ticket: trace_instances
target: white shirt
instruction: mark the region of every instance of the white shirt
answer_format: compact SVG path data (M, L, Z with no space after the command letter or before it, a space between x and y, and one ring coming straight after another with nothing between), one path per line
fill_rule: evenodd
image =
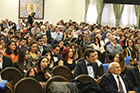
M98 67L100 67L102 63L97 59L94 61L97 63Z
M53 56L54 61L55 62L59 61L58 60L58 57L55 57ZM55 54L52 52L52 56L53 55Z
M52 30L51 32L51 38L55 37L54 36L55 30L54 33Z
M42 55L43 50L43 46L39 46L39 49Z
M93 48L96 50L100 51L101 52L105 52L104 46L102 44L100 48L98 43L97 45L93 44Z
M87 64L90 64L85 60L86 65L88 73L88 75L92 77L93 79L95 77L93 67L91 66L87 66Z
M120 74L119 77L119 78L122 85L122 87L124 91L124 93L127 93L126 88L124 82L121 77ZM116 75L112 73L113 76L117 84L118 90L119 91L120 91L119 86L119 82L117 77L118 75Z

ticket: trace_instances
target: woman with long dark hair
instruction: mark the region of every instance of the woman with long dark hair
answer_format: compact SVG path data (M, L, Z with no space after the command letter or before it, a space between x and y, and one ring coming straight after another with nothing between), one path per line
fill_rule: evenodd
M133 40L132 39L128 39L127 42L127 47L124 51L124 53L125 57L129 56L133 58L133 59L137 58L138 54L138 52L135 46L135 44Z
M47 80L51 77L49 70L49 61L46 56L41 56L43 57L40 57L38 61L35 65L35 67L30 70L29 75L29 76L34 78L39 81L42 86L44 85Z
M27 49L26 48L22 48L21 50L20 48L18 59L19 60L14 63L14 67L15 67L20 70L23 74L26 73L27 70L32 66L33 66L32 62L31 62L27 59L29 59L29 53Z
M32 37L30 36L29 36L26 38L27 42L27 46L28 48L31 41L32 41Z
M46 56L48 59L50 64L49 67L50 72L54 66L54 60L53 62L51 52L49 48L45 48L42 53L42 56Z
M82 41L83 41L83 37L82 34L78 35L78 38L73 42L76 43L78 47L79 47Z
M69 45L70 41L71 38L69 37L68 36L66 32L64 32L62 37L61 40L63 40L65 46L67 47Z
M37 48L38 45L36 41L32 41L29 46L29 59L34 65L36 63L40 56L40 54L38 52L38 46Z
M120 52L116 54L114 58L114 62L118 62L120 65L121 69L121 73L124 74L126 73L127 69L132 68L132 66L129 66L125 64L124 57L125 57L123 53L124 52Z
M100 40L97 36L94 40L93 48L98 52L99 60L103 63L105 63L105 50L103 45L101 45Z
M15 41L12 40L8 42L5 53L2 55L4 55L11 58L11 59L13 63L18 60L18 54L17 45Z
M73 55L75 60L77 60L81 57L80 56L77 49L76 45L74 43L70 43L69 47L72 49Z

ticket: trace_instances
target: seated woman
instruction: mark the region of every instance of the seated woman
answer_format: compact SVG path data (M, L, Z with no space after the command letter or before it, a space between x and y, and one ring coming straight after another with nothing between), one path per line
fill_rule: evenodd
M82 34L78 35L78 38L73 42L76 43L78 47L79 47L82 41L83 41L83 37Z
M99 52L95 51L95 58L94 56L95 60L95 61L98 65L98 67L100 67L102 63L98 58L98 53Z
M65 47L64 45L64 41L62 40L58 41L57 43L60 47L60 55L62 55L62 52Z
M136 48L139 54L140 54L140 36L136 38L135 43Z
M29 49L29 45L32 40L32 38L33 37L29 36L25 39L27 39L27 46Z
M2 49L4 54L6 50L5 43L6 43L4 39L2 38L0 38L0 42L2 45Z
M114 62L118 62L120 64L121 68L121 73L124 74L126 73L127 69L132 68L132 66L129 66L125 64L124 58L124 54L121 52L120 52L116 54L114 58Z
M90 48L92 47L93 42L90 35L86 35L83 42L83 47Z
M127 42L127 47L124 51L125 58L129 56L133 58L133 59L137 58L138 54L137 49L136 49L134 41L132 39L128 39Z
M27 49L26 48L22 48L21 50L20 48L18 59L19 60L14 63L14 67L15 67L20 70L24 75L30 67L33 66L32 62L28 60L29 56L29 53Z
M12 40L8 42L5 53L2 55L4 55L11 58L11 59L13 63L17 61L18 59L18 53L17 46L15 41Z
M93 48L98 52L99 60L103 63L105 63L105 51L104 47L101 43L99 38L97 36L94 41Z
M70 41L71 38L69 37L68 36L66 32L64 32L62 37L61 40L63 40L64 44L64 46L68 47L67 46L69 45Z
M45 57L47 56L42 56L35 65L35 67L30 70L29 75L29 76L34 78L38 81L39 81L42 86L44 85L47 80L51 77L49 70L49 60Z
M49 48L45 48L42 53L42 56L46 56L48 59L50 64L49 67L50 72L53 68L54 66L54 60L53 62L51 52Z
M37 45L38 45L36 41L32 41L29 46L29 61L31 61L34 65L38 59L39 59L40 55L38 52L38 48Z
M70 43L69 47L72 49L73 55L75 60L77 60L81 57L80 56L77 49L76 45L74 43Z
M71 71L75 69L75 61L73 55L72 49L69 47L68 47L64 49L62 53L62 62L60 59L59 64L60 65L64 65L68 67Z

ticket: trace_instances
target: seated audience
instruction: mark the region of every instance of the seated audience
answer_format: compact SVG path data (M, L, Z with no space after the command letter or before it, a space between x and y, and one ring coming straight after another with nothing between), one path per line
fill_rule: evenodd
M8 42L5 53L2 55L4 55L11 58L11 59L13 63L18 60L18 53L17 46L15 41L12 40Z
M0 38L0 42L2 46L3 53L5 53L6 49L6 43L4 39L2 38Z
M126 75L128 78L131 84L133 84L136 88L137 86L137 88L140 93L140 53L138 56L138 62L137 60L138 65L133 68L132 68L128 70L127 69Z
M93 49L94 49L98 52L99 58L99 60L103 63L105 63L105 51L104 47L101 43L99 38L97 37L96 37L93 44Z
M134 41L132 39L128 39L127 42L127 47L124 51L125 58L126 57L128 57L129 56L133 58L133 59L137 58L138 53L136 48L135 45Z
M37 47L38 45L36 41L32 41L30 44L29 49L29 61L31 61L34 65L36 63L40 56L40 54L38 52L38 48Z
M60 47L60 55L62 55L62 51L64 50L65 46L64 47L64 42L65 41L62 40L58 41L57 45L58 44Z
M3 55L3 53L2 44L0 42L0 71L7 67L12 67L13 65L11 58L8 57Z
M70 47L68 47L64 49L62 53L62 59L63 60L59 61L59 65L63 65L67 66L72 72L75 68L75 62L72 50Z
M70 38L71 40L70 36L69 38L66 32L64 32L62 37L61 40L63 40L64 44L64 46L68 46L70 42Z
M20 43L18 47L18 50L22 49L23 47L27 49L28 49L26 46L26 40L27 42L26 38L21 38L20 41Z
M13 36L13 32L11 31L9 31L7 36L6 37L6 43L7 43L11 40Z
M38 81L39 81L42 86L44 86L46 81L51 77L49 70L49 60L44 56L40 57L40 58L37 62L34 68L31 69L29 73L29 76L34 78Z
M32 37L30 36L29 36L26 38L27 42L27 46L29 49L30 42L32 41Z
M100 74L100 73L97 63L95 61L95 50L91 49L86 49L84 53L84 56L85 60L78 62L77 65L75 75L76 76L83 74L86 74L90 76L96 80L97 81L98 81Z
M86 35L84 40L83 43L83 47L90 48L92 47L93 42L90 35Z
M98 67L100 67L102 63L98 58L98 53L99 52L95 51L95 61L98 65Z
M78 52L78 50L75 44L74 43L70 43L69 47L72 49L73 55L75 60L77 60L81 57L80 56Z
M38 22L33 23L34 27L32 28L31 29L31 33L34 34L38 32L40 32L40 28L38 26Z
M110 73L104 76L103 80L104 92L105 93L137 93L137 88L133 86L130 82L127 77L121 74L121 68L119 64L120 63L114 62L113 62L109 64L109 69Z
M60 46L56 44L55 43L52 47L52 52L51 50L52 57L53 63L54 61L54 66L57 66L59 62L62 58L59 54L60 50Z
M42 53L45 48L49 48L43 44L44 42L43 38L44 37L40 36L36 38L36 40L38 44L38 50L41 55Z
M136 48L139 54L140 54L140 36L136 38L135 43Z
M26 48L22 48L21 50L20 48L18 59L19 60L14 63L14 67L15 67L20 70L24 75L30 67L33 66L32 62L28 60L29 58L29 53L27 49Z
M46 34L43 34L42 36L44 41L43 45L44 45L51 49L52 45L51 47L51 44L47 43L48 38L47 38Z
M53 62L51 52L49 48L45 48L42 53L42 56L46 56L48 59L50 63L49 68L50 72L53 68L54 66L54 60Z
M83 43L83 37L81 33L79 36L78 34L78 38L74 41L75 45L76 43L79 48L80 45L82 41Z
M110 42L112 43L107 46L107 51L111 54L117 54L118 52L122 52L123 51L122 47L118 44L116 44L115 40L116 42L115 37L110 37Z
M121 74L126 74L126 71L131 68L133 67L131 66L126 65L124 60L124 56L123 52L120 52L116 54L114 58L114 62L118 62L120 64L121 70Z

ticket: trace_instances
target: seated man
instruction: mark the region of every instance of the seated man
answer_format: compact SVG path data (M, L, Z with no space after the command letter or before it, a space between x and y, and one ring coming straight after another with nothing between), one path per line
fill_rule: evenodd
M104 82L103 80L104 91L105 89L104 93L137 93L137 88L132 85L127 78L127 77L121 74L121 68L119 64L120 63L114 62L113 62L109 64L109 69L110 73L104 76Z
M36 40L38 43L38 49L40 53L41 55L42 53L45 48L49 48L47 46L43 45L44 43L43 37L41 36L40 36L36 38Z
M83 74L86 74L94 78L95 78L96 81L98 81L100 74L100 73L97 63L95 61L95 50L91 49L86 49L84 53L84 56L85 60L83 60L77 63L77 65L75 75L76 76Z
M0 71L7 67L12 67L13 65L11 58L8 57L3 55L3 52L1 42L0 44Z
M20 43L18 47L18 51L19 50L24 47L24 48L28 49L26 46L26 38L20 38Z
M53 63L54 61L54 66L57 66L59 62L62 58L59 54L60 50L60 46L56 44L55 43L52 47L52 52L51 50L52 57Z
M126 75L131 83L132 84L136 87L137 87L137 88L140 93L140 53L138 57L138 63L137 61L138 65L133 68L128 69L126 73Z
M111 54L116 54L123 51L123 48L118 44L116 44L115 40L116 42L115 37L111 36L113 37L110 37L110 42L112 43L107 46L107 51Z

